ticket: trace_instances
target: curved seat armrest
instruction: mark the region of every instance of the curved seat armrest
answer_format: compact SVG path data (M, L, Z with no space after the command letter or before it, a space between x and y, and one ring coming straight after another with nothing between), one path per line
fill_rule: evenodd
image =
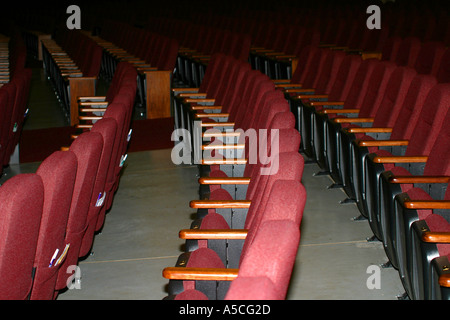
M324 94L309 94L305 95L298 95L297 98L302 99L327 99L328 97L328 95Z
M179 231L179 238L187 240L216 240L220 239L239 240L245 239L248 233L248 229L204 229L206 230L198 229L184 229Z
M191 111L202 110L221 110L222 108L222 106L210 106L194 105L196 106L191 106L190 109Z
M426 162L428 158L427 156L386 156L382 157L375 157L372 162L379 163L419 163Z
M174 94L179 93L197 93L199 92L199 88L172 88L172 91Z
M408 140L357 140L357 141L358 146L367 147L389 146L407 146L409 142Z
M106 97L107 96L80 96L82 97L78 97L78 101L83 102L87 100L88 101L93 101L91 100L100 101L105 101Z
M204 123L201 123L201 127L234 127L235 123L233 122L208 122Z
M80 108L79 111L82 112L104 112L108 109L106 108Z
M360 110L358 109L325 109L321 111L321 112L325 114L331 114L348 113L359 113ZM338 118L336 118L332 120L336 120Z
M77 103L79 104L77 105L82 106L104 106L110 104L106 101L81 101Z
M229 113L199 113L195 114L195 116L196 119L205 118L218 118L216 117L223 118L227 118L229 117Z
M247 200L193 200L191 201L190 202L190 207L193 208L199 209L206 208L241 208L246 209L244 208L249 208L251 204L251 201Z
M202 162L203 165L232 165L247 164L247 159L203 159Z
M208 132L202 133L202 138L222 137L238 137L242 134L238 131L233 131L229 132Z
M229 184L249 184L251 179L250 177L202 177L198 179L198 180L200 184L212 184L216 185Z
M450 209L450 201L448 200L409 200L404 202L404 207L408 209L413 209L417 210L422 209Z
M338 101L312 101L309 103L313 106L343 106L344 104L344 102Z
M370 123L374 121L374 118L335 118L334 121L338 123Z
M198 98L185 98L183 101L186 103L214 103L215 101L215 99Z
M219 149L224 150L240 150L245 149L245 144L215 144L214 143L210 144L202 145L202 150L215 150Z
M237 277L239 269L213 268L195 268L173 267L163 268L163 277L167 279L176 280L205 280L228 281L232 281Z
M207 94L205 93L198 93L198 91L194 92L187 92L179 93L178 97L189 98L205 98Z
M445 287L450 288L450 274L448 273L444 273L446 274L442 274L439 278L439 282L440 286L441 286Z
M435 232L425 231L422 235L422 241L429 243L443 243L450 244L450 232Z
M366 128L362 127L357 127L359 128L345 128L343 129L350 133L390 133L392 132L392 128L388 128L370 127Z
M389 178L389 182L399 184L423 183L449 183L450 181L450 176L393 176Z

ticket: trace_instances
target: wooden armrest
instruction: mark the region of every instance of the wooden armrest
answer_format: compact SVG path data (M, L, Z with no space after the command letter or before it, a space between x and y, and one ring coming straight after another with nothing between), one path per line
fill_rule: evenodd
M202 161L202 165L234 165L247 164L247 159L203 159Z
M75 127L79 129L89 129L93 127L93 125L89 124L77 124Z
M76 72L70 73L65 72L65 73L60 74L64 77L81 77L84 75L80 72Z
M247 200L226 200L228 201L222 200L193 200L191 201L190 202L190 207L193 208L197 209L208 208L249 208L251 204L251 201Z
M212 184L216 185L229 184L249 184L250 182L250 178L248 177L202 177L197 180L201 184Z
M100 116L79 116L79 119L82 120L99 120L103 118Z
M198 229L184 229L179 232L179 238L187 240L210 240L225 239L236 240L245 239L249 231L245 229L204 229L206 230Z
M309 94L307 95L301 95L297 96L297 98L302 99L324 99L328 98L328 95L324 94Z
M321 113L328 114L332 114L349 113L359 113L360 110L358 109L325 109L321 111L323 112ZM335 117L334 121L336 119Z
M422 234L422 241L429 243L450 243L450 232L433 232L427 231Z
M222 106L207 106L197 105L195 106L191 106L190 109L191 111L202 110L221 110L222 108Z
M172 88L172 92L175 93L181 93L181 92L185 93L189 92L193 93L197 93L199 90L199 88Z
M180 97L184 97L186 98L191 97L195 97L199 98L200 97L205 98L207 94L206 93L190 92L182 92L184 93L179 93L178 96Z
M229 113L196 113L195 116L196 119L205 118L214 118L218 117L221 118L227 118L229 117Z
M370 123L374 121L374 118L337 118L333 119L336 123Z
M375 157L373 161L376 163L419 163L426 162L428 158L427 156L408 156L410 157L404 156L385 156L383 157Z
M404 207L408 209L413 209L417 210L422 209L450 209L450 201L448 200L409 200L404 202Z
M85 96L83 97L78 97L78 101L82 102L83 99L83 101L86 100L96 100L96 101L100 100L104 101L106 98L106 96Z
M81 102L78 102L79 106L95 106L93 105L100 106L104 106L109 104L108 102L104 101L85 101Z
M240 150L245 149L245 144L208 144L206 145L202 145L202 150L215 150L217 149L228 150L232 149L236 150Z
M232 127L236 124L233 122L209 122L205 123L201 123L201 127Z
M313 106L343 106L344 104L344 102L340 102L322 101L312 101L309 103Z
M68 151L69 149L69 147L68 146L64 146L59 149L62 151Z
M104 112L108 109L106 108L80 108L79 111L82 112Z
M163 277L167 279L176 280L205 280L228 281L232 281L237 277L239 269L201 268L195 268L173 267L169 267L164 269L163 270Z
M312 92L311 96L313 94L314 94L315 89L309 88L298 88L300 89L295 89L291 91L287 91L289 92L304 93ZM310 96L309 94L308 97Z
M358 145L363 147L388 146L407 146L409 142L408 140L362 140L358 140Z
M202 133L202 138L223 137L238 137L242 134L241 133L237 131L233 131L231 132L208 132Z
M211 99L197 98L199 99L195 98L186 98L185 97L184 102L189 103L195 102L196 103L214 103L215 101L215 99Z
M444 273L446 274L442 274L439 278L439 285L445 287L450 288L450 273Z
M402 184L421 183L446 183L450 182L450 176L393 176L389 178L389 182L397 184Z
M344 128L347 132L352 133L390 133L392 132L392 128L378 128L370 127L368 128L361 127L357 128Z

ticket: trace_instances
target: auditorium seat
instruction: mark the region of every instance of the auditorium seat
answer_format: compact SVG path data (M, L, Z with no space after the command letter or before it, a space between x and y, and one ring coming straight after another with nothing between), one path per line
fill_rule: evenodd
M380 220L379 195L379 177L385 171L390 171L394 174L400 174L406 170L413 174L423 166L424 157L427 157L438 135L443 123L447 111L450 92L448 84L439 84L431 89L424 103L426 108L420 116L413 133L410 139L405 141L393 141L385 142L384 145L391 146L391 151L383 150L379 150L366 156L364 173L365 195L362 200L366 202L368 211L369 221L372 230L377 238L382 239Z
M79 256L80 258L86 256L92 248L97 222L102 208L105 204L106 194L106 182L113 153L113 148L116 140L117 130L117 121L113 118L105 117L102 119L97 121L92 127L91 132L97 132L101 134L103 139L103 147L99 163L99 167L94 184L86 222L87 223L87 227L82 239Z
M318 151L322 149L321 145L323 140L323 131L315 127L315 116L317 112L325 107L328 102L342 101L346 100L355 77L362 62L361 56L355 55L347 55L342 62L337 73L336 78L332 85L328 94L322 95L321 94L308 96L298 96L302 99L301 111L302 109L302 116L305 120L300 121L305 128L301 127L301 132L305 146L307 144L309 149L315 148L314 149L313 153L318 164L323 167L327 166L322 162L325 160Z
M64 260L60 265L55 289L56 296L59 290L64 289L67 285L68 276L67 271L68 266L77 266L80 252L81 244L87 228L87 218L93 192L94 185L97 175L99 163L103 147L103 139L100 133L90 131L82 134L72 142L67 152L73 152L77 158L77 171L73 193L66 230L64 233L65 237L65 244L70 246Z
M429 263L434 259L440 257L447 257L450 253L450 230L449 201L445 200L440 203L437 201L432 201L427 204L421 205L420 203L415 207L422 208L434 208L434 211L440 211L428 215L424 219L413 222L411 226L412 236L412 247L414 252L412 256L412 284L414 292L414 298L418 300L428 300L441 291L441 287L445 288L443 291L448 288L448 276L440 276L437 280L435 275L432 279L431 274L432 270ZM439 265L435 264L433 274Z
M333 113L328 114L328 109L335 109L339 108L350 109L359 109L367 91L370 77L375 67L380 62L376 59L368 59L362 61L355 74L348 92L346 96L340 96L341 92L338 90L332 95L338 95L338 97L327 99L327 101L313 101L309 103L316 109L312 114L312 118L302 117L301 119L302 123L301 127L302 141L304 151L309 158L313 157L316 153L324 153L320 150L326 150L325 132L325 128L326 119L330 117L334 117ZM313 130L313 134L308 131ZM332 172L331 167L328 171ZM328 159L324 158L325 162Z
M347 122L355 117L362 118L373 118L376 114L380 106L390 78L396 67L394 63L386 61L377 63L368 80L367 89L361 102L360 107L354 105L354 109L339 108L325 109L319 112L325 114L329 117L324 121L324 149L319 153L323 153L327 163L331 169L325 172L339 173L337 166L338 160L337 156L338 137L341 128L348 126ZM339 175L333 174L334 183L343 183L339 179Z
M44 198L44 187L41 178L35 174L21 174L11 178L0 187L0 254L1 258L0 263L0 270L3 279L0 284L0 299L5 300L25 300L29 298L33 281L34 258L36 253L37 243L42 214Z
M54 297L54 292L57 278L57 274L66 254L67 247L64 240L75 181L77 168L77 160L74 153L67 151L57 151L53 153L42 162L36 172L42 179L44 187L44 196L43 213L39 233L36 254L34 261L35 275L30 300L52 300Z
M366 129L362 128L349 128L347 132L356 134L360 133L355 140L352 141L350 149L351 155L349 156L350 164L347 179L351 179L350 187L352 188L352 192L355 197L356 204L363 218L368 218L368 213L362 198L365 191L364 176L362 172L366 155L375 152L379 148L373 140L409 140L425 104L425 99L430 91L437 83L436 78L430 75L417 75L412 82L397 120L391 128Z
M412 82L417 73L413 68L405 67L397 67L392 73L390 77L380 105L373 118L350 118L344 127L340 129L336 148L331 149L338 152L332 157L338 161L337 166L339 170L339 174L336 180L341 181L345 192L350 199L355 199L351 185L352 181L350 168L351 164L350 152L351 142L360 135L348 131L352 128L355 132L357 129L374 128L392 128L395 123L403 105Z
M417 173L412 174L405 170L395 175L388 171L381 174L380 179L380 216L382 223L382 231L388 258L393 261L398 268L405 284L406 291L410 297L412 293L410 278L406 270L411 268L410 258L411 260L413 255L410 243L411 239L410 234L410 225L416 220L421 220L425 218L429 211L420 210L414 213L408 212L407 216L405 210L395 202L397 194L404 202L406 197L415 200L429 195L430 198L437 199L445 199L444 193L447 186L448 176L450 176L450 167L448 159L449 154L448 139L449 133L448 126L443 125L435 142L428 156L424 161L424 168ZM450 113L448 113L445 121L450 118Z
M241 251L239 267L242 266L245 257L251 253L253 248L258 248L258 233L268 223L281 224L285 223L280 221L289 221L298 232L302 217L305 198L304 188L298 180L276 180L279 182L274 182L271 193L268 197L264 212L258 213L258 218L249 230L244 233L244 243ZM183 279L192 280L196 278L183 278L183 269L188 271L192 268L215 268L233 270L233 268L226 267L213 250L208 248L202 248L180 257L177 266L182 265L185 267L166 268L163 272L163 275L170 280L177 280L177 283L173 281L169 283L170 289L169 294L173 295L189 289L196 289L205 293L209 299L223 299L224 295L228 289L229 283L224 284L223 289L220 285L216 293L215 285L210 289L202 286L202 281L178 281ZM292 246L296 252L299 243L284 241L270 241L271 244L277 247L285 245ZM284 201L282 200L292 194L296 194L295 201ZM288 269L292 270L292 259L290 264L283 265ZM263 274L271 269L270 266L268 269L262 268L260 270ZM181 277L177 276L173 277L172 272L180 272ZM238 269L234 269L234 279L237 275ZM285 274L281 277L289 278L290 274ZM271 195L275 193L281 195L277 197ZM185 262L182 261L189 256L189 260ZM255 273L254 265L250 265ZM288 226L284 231L288 232ZM242 233L243 230L236 230ZM282 260L286 258L283 255ZM281 276L276 274L275 277Z

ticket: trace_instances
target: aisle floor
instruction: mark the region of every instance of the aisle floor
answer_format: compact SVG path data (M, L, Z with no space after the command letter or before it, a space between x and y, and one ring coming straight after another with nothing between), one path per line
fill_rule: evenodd
M189 201L198 198L197 168L193 166L172 164L171 149L129 153L112 208L107 214L105 224L100 234L96 235L91 255L79 263L82 279L74 288L59 295L58 300L74 300L107 299L137 300L144 299L159 300L167 296L166 287L168 281L162 277L162 268L174 265L183 248L183 241L177 237L180 229L189 228L194 212L188 205ZM332 182L328 176L313 176L320 169L314 164L306 164L303 179L308 195L307 202L301 226L301 241L287 299L293 300L393 300L404 291L396 269L379 267L387 260L381 242L370 242L366 241L372 234L367 221L352 221L360 213L354 204L342 205L338 202L346 197L342 189L326 189ZM60 112L58 103L54 101L48 82L42 76L41 69L35 69L30 100L30 113L24 129L63 125L65 121ZM10 164L0 182L18 173L34 172L40 163ZM371 280L379 273L380 287L370 289L368 285L376 283Z

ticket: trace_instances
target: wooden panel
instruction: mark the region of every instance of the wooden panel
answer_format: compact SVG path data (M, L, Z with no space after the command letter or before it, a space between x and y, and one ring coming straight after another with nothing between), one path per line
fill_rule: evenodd
M166 118L171 116L171 105L170 101L171 97L171 71L151 71L145 72L146 78L146 101L147 119Z
M78 106L78 98L84 96L95 96L95 85L96 77L69 77L70 95L70 120L71 126L75 125L79 123L78 117L79 113Z

